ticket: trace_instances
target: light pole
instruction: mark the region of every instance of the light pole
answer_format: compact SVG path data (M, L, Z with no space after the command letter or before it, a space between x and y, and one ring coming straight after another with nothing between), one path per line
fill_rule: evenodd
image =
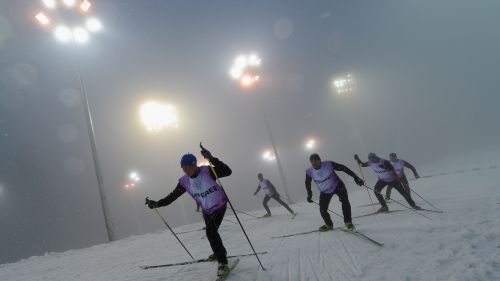
M259 74L259 70L262 60L257 54L251 54L249 55L241 55L237 56L230 70L230 76L240 84L244 89L251 90L261 79ZM263 103L262 99L258 93L257 95L257 100L263 116L268 134L274 154L281 180L287 201L293 203L288 191L283 169L276 145Z
M69 27L66 23L53 22L46 12L41 11L35 14L35 20L43 27L53 31L57 40L64 43L72 43L74 48L76 69L81 90L82 98L84 102L84 110L87 126L97 182L97 185L100 197L100 201L105 223L108 239L110 241L116 240L113 230L113 224L110 218L109 213L102 174L96 146L95 133L88 97L82 75L78 53L78 44L86 43L90 37L90 33L94 33L100 31L102 26L99 20L89 16L92 9L92 5L90 1L86 0L81 1L71 0L63 0L59 1L53 0L42 0L46 9L56 14L59 20L66 17L72 19L72 23L73 27ZM82 22L75 23L77 18Z

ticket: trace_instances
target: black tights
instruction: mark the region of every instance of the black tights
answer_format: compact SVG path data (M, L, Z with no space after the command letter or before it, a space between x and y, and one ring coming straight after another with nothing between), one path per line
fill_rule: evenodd
M386 186L389 186L397 190L405 199L411 207L414 207L415 205L414 201L413 201L409 192L408 193L400 180L396 180L392 182L385 182L381 180L378 180L374 187L374 191L375 195L383 207L387 207L386 200L385 202L384 198L381 193L382 189Z
M274 199L283 206L291 213L293 214L293 210L280 198L279 194L274 194L276 195L270 196L266 195L263 200L263 205L267 213L267 214L271 215L270 209L269 208L267 204L268 202L271 198Z
M334 194L338 194L339 200L342 204L342 210L344 219L344 223L352 223L351 212L351 208L348 196L347 190L344 184L341 182L335 191L335 192L330 194L326 193L320 193L319 201L320 213L326 225L333 226L333 221L332 223L331 217L328 211L328 207L331 200Z
M227 264L226 250L224 246L221 238L218 232L218 229L223 220L226 209L226 206L222 209L218 210L213 213L209 215L203 214L206 226L206 235L212 249L216 257L218 262Z

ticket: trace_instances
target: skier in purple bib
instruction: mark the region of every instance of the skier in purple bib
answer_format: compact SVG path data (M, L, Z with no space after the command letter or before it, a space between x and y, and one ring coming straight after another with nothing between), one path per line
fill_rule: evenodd
M407 192L411 192L411 190L409 186L409 183L404 171L404 167L410 169L413 173L415 178L418 180L419 176L414 166L409 163L406 161L398 158L396 154L397 153L392 153L388 156L390 156L390 161L400 179L401 182L405 188ZM390 198L392 186L388 186L386 190L386 193L385 200L389 200Z
M255 196L261 189L265 192L265 196L263 200L263 205L267 213L262 217L271 217L271 212L267 204L268 202L271 198L275 200L289 211L294 217L296 214L280 197L274 186L269 180L264 178L261 172L258 174L259 184L254 194Z
M350 202L349 202L347 190L344 183L336 173L335 171L342 171L354 178L356 184L360 186L364 185L363 180L347 167L341 164L330 161L322 161L318 154L315 153L310 156L311 167L306 170L305 186L308 194L307 199L308 203L313 203L312 197L311 184L313 180L320 192L319 201L319 205L320 213L325 223L325 224L318 229L321 231L328 231L333 229L333 223L327 209L334 194L337 194L342 205L342 209L345 225L348 229L353 230L354 226L352 223Z
M224 217L226 210L227 198L221 187L216 180L217 177L226 177L232 174L231 169L224 163L217 158L212 156L208 150L204 149L200 152L213 166L213 172L209 166L197 166L197 158L192 154L186 154L182 156L180 163L181 167L185 174L179 180L174 190L164 198L158 201L149 200L147 197L145 204L151 209L166 206L173 202L187 191L201 207L203 216L206 226L206 236L214 253L208 257L218 261L218 276L223 274L228 271L227 253L219 234L218 229Z
M360 166L365 167L369 167L378 175L378 180L374 187L374 193L377 198L382 206L377 212L386 212L389 210L386 202L381 194L381 190L386 186L390 186L398 191L405 199L411 207L417 210L422 209L414 203L409 192L407 192L401 181L394 168L388 160L380 158L374 153L369 153L368 156L369 161L365 162L362 162L357 154L355 154L354 158Z

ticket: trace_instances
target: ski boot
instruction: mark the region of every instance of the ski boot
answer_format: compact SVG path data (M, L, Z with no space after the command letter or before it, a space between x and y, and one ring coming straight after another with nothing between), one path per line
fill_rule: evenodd
M351 223L353 222L348 222L350 223L345 223L345 226L347 230L351 231L355 231L355 228L353 224Z
M375 213L381 213L388 212L389 211L388 207L382 207Z
M324 232L333 230L333 224L332 226L328 225L324 225L320 227L319 230L320 232Z
M420 206L416 205L412 206L413 209L418 210L422 210L422 208Z
M229 274L230 270L227 263L218 263L217 277L219 278L223 278Z
M264 215L260 218L266 218L271 217L271 214L270 215L269 213Z
M210 261L216 261L217 259L217 258L214 253L213 253L209 255L207 259Z

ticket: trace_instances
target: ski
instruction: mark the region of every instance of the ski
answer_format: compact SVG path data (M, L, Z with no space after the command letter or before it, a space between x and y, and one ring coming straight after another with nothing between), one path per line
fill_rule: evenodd
M265 219L273 217L271 216L261 216L256 219Z
M195 232L202 231L206 229L204 228L201 229L193 230L178 232L175 234L183 234Z
M291 234L279 236L270 237L272 238L270 239L283 238L295 236L307 234L318 232L319 232L318 228L317 230L315 230L304 232Z
M376 241L362 233L356 230L350 230L346 228L340 228L343 232L352 234L372 243L378 246L382 247L385 244L379 243L381 242Z
M408 209L402 209L400 210L392 210L385 212L374 212L358 216L352 217L355 218L359 218L373 215L380 214L386 214L396 212L402 211L406 211Z
M423 207L420 211L434 212L437 213L444 213L444 211L439 210L435 210L425 209Z
M217 260L213 260L206 258L202 259L199 259L194 261L190 261L175 263L156 265L152 265L140 266L141 269L148 269L164 267L177 266L192 264L206 262L214 262ZM250 253L252 254L244 254L228 256L227 258L244 257L250 256L254 256L256 254ZM258 255L266 254L268 252L259 252Z
M228 270L222 275L217 277L214 281L221 281L226 279L232 271L237 265L239 263L239 259L236 259L228 264Z
M318 229L310 231L309 231L297 233L291 234L286 235L278 236L271 237L271 239L281 238L285 238L295 236L309 234L318 232L322 232ZM334 228L332 230L338 229L339 227ZM324 231L327 232L332 231L330 230L328 231Z
M377 202L372 204L368 204L357 206L359 207L363 207L374 206L381 205L379 204L381 203ZM388 201L386 198L386 203L388 204L393 202L389 199Z

